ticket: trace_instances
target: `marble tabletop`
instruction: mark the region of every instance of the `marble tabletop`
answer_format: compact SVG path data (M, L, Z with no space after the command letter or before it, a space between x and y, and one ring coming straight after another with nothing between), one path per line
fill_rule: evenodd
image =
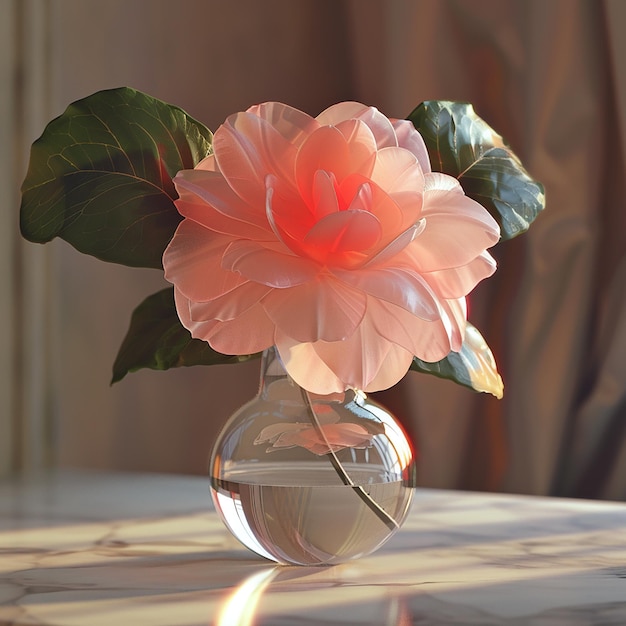
M418 489L407 524L382 549L367 558L334 567L290 567L274 565L244 549L229 535L211 508L206 478L170 475L58 472L42 477L0 481L0 625L127 626L377 625L398 626L439 624L569 626L626 624L626 508L625 504Z

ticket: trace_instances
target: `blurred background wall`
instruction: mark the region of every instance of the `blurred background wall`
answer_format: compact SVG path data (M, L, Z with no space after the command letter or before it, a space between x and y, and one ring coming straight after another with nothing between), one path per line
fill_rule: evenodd
M110 388L111 367L134 306L164 284L159 272L107 265L78 253L62 241L42 246L20 242L17 224L19 185L25 172L30 144L69 103L104 88L128 85L179 106L214 130L228 114L267 100L284 101L315 115L333 102L354 99L375 106L391 117L403 117L425 99L471 100L479 114L508 140L534 177L546 185L548 208L526 235L495 248L500 267L471 297L471 318L493 349L506 385L504 401L468 392L450 382L412 373L381 398L398 413L420 450L420 483L426 486L626 499L626 225L624 147L626 143L626 2L615 0L176 0L0 0L0 184L0 277L5 288L0 305L0 471L25 471L48 466L205 473L211 441L229 414L257 390L258 364L135 373Z

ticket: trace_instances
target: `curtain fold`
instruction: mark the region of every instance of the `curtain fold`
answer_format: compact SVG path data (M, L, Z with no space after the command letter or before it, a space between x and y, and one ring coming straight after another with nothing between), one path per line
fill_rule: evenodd
M382 73L360 81L365 92L379 98L391 113L402 116L423 99L469 100L480 115L505 136L534 177L546 184L547 208L526 235L495 248L500 268L472 297L471 318L492 345L505 380L505 399L500 403L411 374L403 384L404 412L422 451L422 482L434 485L545 494L626 498L625 448L626 330L624 316L624 172L622 157L624 142L624 3L581 0L534 0L420 1L408 3L390 0L381 16L386 37L381 51L370 48L365 38L354 37L359 62ZM371 18L356 1L352 6L355 33L372 30ZM367 60L380 53L386 61L381 71Z

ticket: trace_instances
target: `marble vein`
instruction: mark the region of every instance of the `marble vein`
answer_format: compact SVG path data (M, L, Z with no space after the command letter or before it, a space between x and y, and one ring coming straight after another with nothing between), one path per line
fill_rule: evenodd
M0 624L54 626L129 624L190 626L212 624L219 626L370 624L396 626L454 624L533 626L588 625L623 626L626 622L626 508L624 504L424 490L418 492L407 524L382 550L362 560L330 568L277 567L251 553L232 539L210 507L206 479L194 477L60 472L41 478L0 482Z

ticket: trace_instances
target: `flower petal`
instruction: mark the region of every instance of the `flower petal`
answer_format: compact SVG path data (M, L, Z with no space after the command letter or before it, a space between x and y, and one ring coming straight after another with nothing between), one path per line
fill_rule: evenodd
M264 301L263 305L269 317L283 333L298 341L311 342L319 340L330 341L342 340L353 333L365 315L366 307L366 295L350 287L331 277L327 276L289 289L274 290Z
M464 194L463 188L457 179L447 174L437 172L425 173L424 177L425 183L425 192L434 192L429 196L432 198L436 197L437 192L442 192L453 191L459 194Z
M378 151L376 161L370 178L388 194L393 197L397 195L405 195L410 194L418 197L420 205L425 185L425 178L421 167L414 155L405 150L397 148L386 148Z
M205 324L214 324L207 337L209 344L217 351L224 354L253 354L262 351L274 345L274 326L263 314L262 308L259 304L235 319L223 322L209 322Z
M189 309L190 301L181 294L179 290L175 288L175 299L177 311L182 325L190 331L193 337L207 341L213 349L223 354L253 354L274 345L274 326L269 319L260 305L256 305L234 320L224 321L195 321L191 319Z
M206 171L219 171L218 167L216 162L214 153L211 153L200 161L200 162L195 165L194 169Z
M347 284L370 295L404 308L412 314L426 320L435 320L440 316L438 299L426 280L416 272L405 269L391 267L378 269L362 269L357 271L333 270L334 275Z
M407 372L413 357L411 353L381 337L367 321L367 316L355 333L348 339L336 342L299 343L284 335L278 329L276 335L276 343L287 372L300 386L315 393L325 393L342 391L349 388L361 389L365 391L375 391L390 387L398 382Z
M388 343L386 352L383 359L379 363L377 372L362 390L370 393L387 389L395 385L405 376L409 369L413 359L413 354L396 344Z
M432 320L426 320L415 316L405 309L383 300L368 299L368 314L371 318L373 326L380 335L392 343L400 346L412 354L427 362L435 362L444 358L452 350L456 350L460 347L465 326L465 320L452 315L451 307L447 301L440 302L440 316Z
M392 196L374 182L358 175L352 175L345 179L340 186L340 194L344 197L356 197L353 203L359 202L361 206L372 213L380 222L382 230L379 245L381 249L397 238L399 234L410 228L419 221L422 205L422 199L419 193L413 195L413 202L406 202L407 198L400 194L395 194L404 201L404 206L400 206ZM363 193L363 189L367 189L367 197Z
M496 270L496 262L489 252L485 251L477 257L465 265L456 268L452 268L431 272L423 272L424 279L429 283L440 297L447 299L453 299L463 297L469 294L479 282L493 274Z
M467 316L467 301L465 297L454 299L446 299L441 302L443 308L447 313L446 319L450 321L451 327L450 331L451 343L451 350L458 352L461 348L465 335Z
M366 210L345 210L325 216L314 225L304 238L303 244L310 255L321 263L336 264L343 264L349 261L351 252L362 252L375 246L380 241L382 230L379 220L371 213Z
M221 264L223 253L232 241L231 237L211 232L192 220L184 219L179 225L163 256L163 263L165 279L174 284L188 298L198 301L206 301L217 297L234 289L246 280L238 274L223 270Z
M341 132L349 146L351 163L355 166L353 170L369 174L375 162L377 146L375 138L370 128L362 121L354 119L350 119L338 123L335 128Z
M396 134L390 120L375 107L369 107L363 104L356 102L342 102L331 106L324 111L316 118L319 123L323 125L337 125L342 121L349 119L357 119L363 122L369 127L375 138L376 144L379 149L384 147L397 145Z
M290 106L277 102L267 102L249 107L248 112L268 122L287 141L297 147L301 144L304 139L312 132L320 126L319 122L305 113Z
M314 262L306 258L298 257L281 250L285 248L279 243L273 245L244 240L236 240L229 244L222 257L222 268L240 274L249 280L277 288L285 288L303 283L314 278L320 270L319 266Z
M388 264L394 257L415 239L423 230L426 223L424 219L420 221L402 233L383 248L367 261L361 268L371 268Z
M221 173L201 170L181 170L173 180L180 198L175 201L180 214L193 220L214 231L242 237L267 239L271 234L265 211L252 207L237 196Z
M316 353L312 343L302 343L283 334L277 329L275 343L287 372L297 384L312 393L327 394L344 392L348 387Z
M430 173L431 169L430 158L424 141L421 135L409 120L392 119L391 122L397 138L398 146L411 152L417 159L424 173Z
M330 214L340 211L339 201L337 194L337 185L336 178L333 173L323 170L319 170L314 173L313 188L313 198L314 216L318 219Z
M375 159L375 146L371 145L371 134L367 128L359 125L361 131L356 133L349 142L339 129L332 126L324 126L318 129L308 136L299 149L296 160L296 173L297 185L301 195L307 204L311 205L313 196L313 186L315 174L318 170L324 170L333 173L338 183L350 174L356 173L368 176L373 166Z
M269 174L274 174L287 181L294 181L294 165L297 147L290 143L267 121L247 112L242 112L229 117L223 125L219 127L214 136L213 143L216 159L219 169L237 195L252 206L265 207L265 177Z
M452 188L448 190L439 189L426 192L422 214L427 223L423 231L403 252L410 254L411 259L410 264L421 271L429 272L461 266L470 262L486 249L498 242L500 232L498 224L480 204Z
M365 111L368 107L361 103L354 101L345 101L332 105L323 111L315 118L320 125L326 125L333 126L345 120L356 118Z
M216 320L221 321L226 321L234 319L243 314L259 302L271 291L271 287L248 281L240 285L222 296L206 302L190 302L189 309L190 319L195 322Z
M301 244L302 240L315 221L312 212L309 207L304 204L301 197L291 188L275 177L268 174L266 181L266 215L269 223L278 241L282 242L291 251L300 256L306 256Z

